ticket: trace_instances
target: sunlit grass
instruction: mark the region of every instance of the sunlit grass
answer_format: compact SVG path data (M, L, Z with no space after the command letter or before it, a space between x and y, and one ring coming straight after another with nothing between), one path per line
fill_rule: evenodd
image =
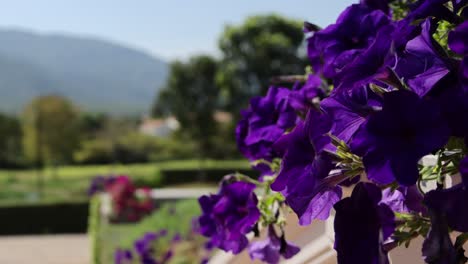
M174 169L181 170L195 170L201 167L209 169L231 169L236 170L249 168L248 162L243 160L221 160L223 161L209 160L202 161L196 160L186 160L182 161L172 161L156 163L123 165L121 164L110 165L64 166L55 169L49 168L42 170L41 173L43 180L43 194L39 200L38 189L38 172L35 170L0 170L0 205L11 204L48 203L78 201L84 201L87 199L86 194L90 179L98 175L129 175L137 183L148 185L155 187L160 187L161 177L160 170L170 170ZM188 183L184 186L207 186L206 184L200 183Z

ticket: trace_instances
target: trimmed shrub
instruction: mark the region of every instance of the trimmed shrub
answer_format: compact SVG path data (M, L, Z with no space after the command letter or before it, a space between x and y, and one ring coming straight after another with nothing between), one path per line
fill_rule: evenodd
M0 235L14 235L37 234L49 234L72 233L85 233L87 229L89 203L83 202L81 203L69 203L47 204L34 205L8 206L0 207L0 217L2 224L0 231Z

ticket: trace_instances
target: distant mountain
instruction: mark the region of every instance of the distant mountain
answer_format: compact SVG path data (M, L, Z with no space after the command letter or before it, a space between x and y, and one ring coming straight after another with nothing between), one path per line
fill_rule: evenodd
M166 77L168 68L166 63L141 51L103 40L64 35L48 35L16 30L0 30L0 111L18 112L35 96L54 93L68 97L76 104L86 111L97 111L115 114L136 114L148 111L154 98Z

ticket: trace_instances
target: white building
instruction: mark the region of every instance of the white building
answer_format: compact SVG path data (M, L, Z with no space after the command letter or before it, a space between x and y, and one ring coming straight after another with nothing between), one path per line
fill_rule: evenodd
M179 122L173 117L169 117L164 119L160 119L144 118L142 122L139 127L140 133L151 136L165 138L169 136L174 132L178 130L180 126Z

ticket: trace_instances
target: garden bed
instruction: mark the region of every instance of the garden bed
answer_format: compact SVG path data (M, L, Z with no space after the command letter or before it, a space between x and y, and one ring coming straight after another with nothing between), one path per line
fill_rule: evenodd
M89 232L92 245L93 264L108 263L113 263L115 253L117 249L128 249L134 251L134 242L148 232L157 232L160 230L167 230L167 234L164 239L158 241L157 247L165 248L170 242L171 238L177 234L183 237L191 236L192 228L191 222L192 218L200 214L200 210L197 201L193 199L166 201L162 203L158 209L138 223L122 224L110 223L103 219L99 209L100 197L95 197L98 199L93 199L93 206L91 207L90 224ZM198 258L197 253L197 244L202 244L201 237L197 237L197 240L188 241L181 241L174 250L174 256L170 263L191 263Z

